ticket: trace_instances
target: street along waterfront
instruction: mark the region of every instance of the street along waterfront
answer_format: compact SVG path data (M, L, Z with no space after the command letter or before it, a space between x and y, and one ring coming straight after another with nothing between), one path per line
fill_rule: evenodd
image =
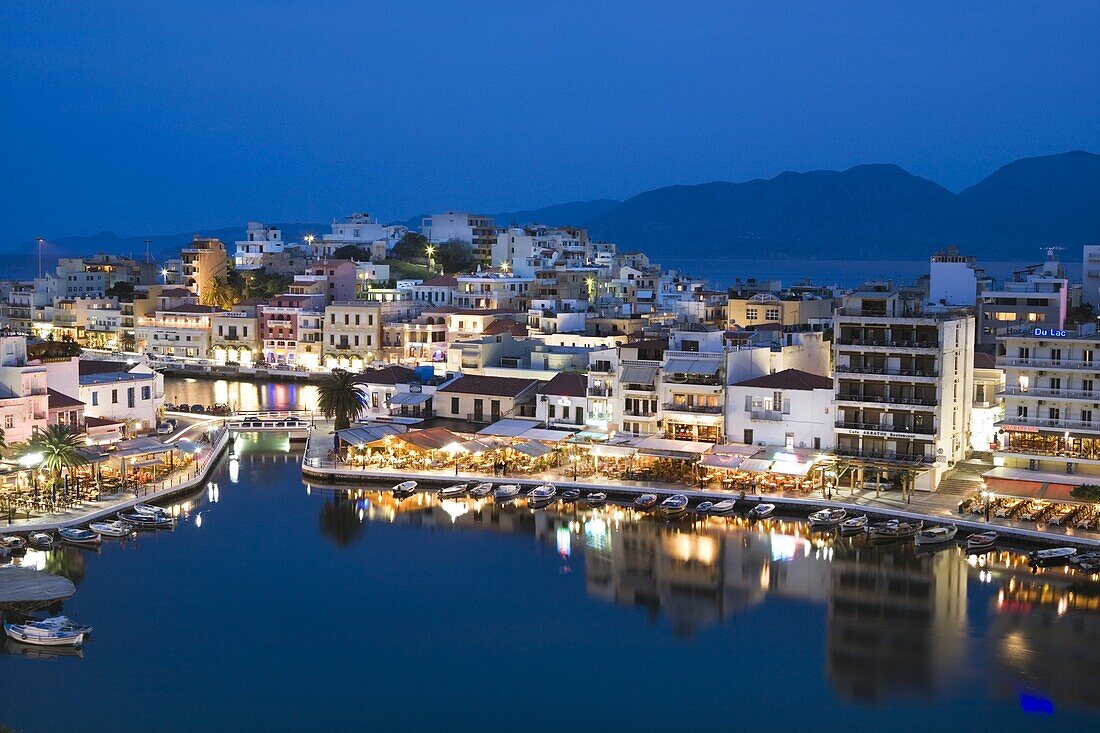
M24 731L116 729L121 715L130 729L339 729L560 730L564 724L585 729L669 730L690 724L707 729L920 730L980 726L1003 730L1083 729L1100 721L1095 648L1100 638L1100 585L1073 570L1049 569L1032 574L1022 556L1004 551L971 559L955 546L929 555L906 545L873 546L864 540L812 534L798 522L723 519L663 521L618 507L541 509L416 495L397 504L387 492L305 485L301 480L299 448L273 435L256 440L241 438L210 478L221 490L174 498L183 519L175 530L106 544L97 552L67 548L51 553L28 552L16 561L66 575L77 584L77 594L59 610L97 628L82 657L32 658L10 643L0 657L0 722Z

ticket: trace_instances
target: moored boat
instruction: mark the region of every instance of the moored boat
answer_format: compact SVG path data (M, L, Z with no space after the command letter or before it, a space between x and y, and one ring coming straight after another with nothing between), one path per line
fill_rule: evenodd
M170 512L165 508L147 504L137 504L131 508L132 512L144 515L161 516L170 516Z
M58 533L64 541L81 545L99 545L102 541L102 537L97 533L86 529L74 528L59 528Z
M582 492L578 489L567 489L561 495L561 501L570 503L574 502L580 498Z
M1100 573L1100 552L1088 552L1090 553L1078 554L1071 558L1070 562L1080 571L1090 574Z
M675 494L664 499L660 504L659 509L662 515L667 518L671 518L679 516L685 513L688 505L688 497L683 494Z
M602 492L594 492L586 495L585 498L585 503L590 507L596 507L606 503L607 497L606 493Z
M751 508L748 513L749 519L763 519L769 517L774 513L776 506L770 503L758 503Z
M143 514L119 511L117 514L118 519L137 528L148 529L156 529L169 528L175 525L175 521L172 517L163 515Z
M416 481L409 480L400 483L391 488L392 495L398 498L406 498L412 495L416 491L417 485Z
M55 543L55 538L51 533L45 532L32 532L28 538L30 544L37 548L48 549L53 547Z
M958 529L956 525L938 525L930 527L923 528L915 535L915 544L919 546L931 546L938 545L953 541L957 535Z
M1076 548L1070 547L1058 547L1047 549L1034 551L1028 554L1029 561L1032 565L1045 566L1055 566L1068 564L1077 553Z
M694 511L699 514L704 514L704 515L712 513L714 502L710 501L703 501L695 507Z
M730 499L725 499L714 504L710 511L711 514L718 516L727 516L733 513L736 507L736 500Z
M845 520L847 513L845 509L841 508L826 508L810 514L808 518L810 526L816 528L825 528L838 526Z
M438 496L441 498L455 498L460 497L466 494L467 489L465 484L456 484L443 488L438 491Z
M885 541L907 539L914 537L923 527L923 521L911 521L889 520L889 521L872 525L866 529L871 540Z
M493 486L490 482L484 482L478 484L471 489L470 490L470 495L475 498L483 498L487 496L492 492Z
M17 535L5 535L0 537L0 548L4 548L10 550L17 550L24 549L27 543L23 538Z
M993 547L999 537L998 533L993 531L988 531L970 535L967 539L966 543L968 551L973 552L985 550Z
M496 488L492 493L493 498L498 501L507 501L515 498L520 493L520 486L513 484L505 484Z
M841 534L857 534L864 531L869 521L867 515L857 515L846 519L841 523L840 528Z
M529 501L535 503L542 503L552 501L556 495L556 488L550 484L546 484L535 487L525 495Z
M4 629L9 638L24 643L39 646L69 646L73 647L82 646L84 639L84 633L65 631L56 629L40 628L27 624L18 624L4 623Z
M54 630L91 635L93 631L93 626L80 624L65 616L55 616L42 619L36 619L28 620L25 625L37 628Z
M89 524L89 529L101 535L112 537L123 537L127 536L133 532L133 526L125 522L114 520L100 522L94 522Z
M637 510L648 510L654 508L658 502L658 498L656 494L648 493L644 493L636 498L633 503L633 507Z

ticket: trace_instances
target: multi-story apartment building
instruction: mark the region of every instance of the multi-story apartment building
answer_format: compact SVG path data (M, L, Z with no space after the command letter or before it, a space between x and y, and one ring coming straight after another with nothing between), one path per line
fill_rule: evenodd
M156 283L158 272L156 262L151 259L140 260L101 253L90 257L60 258L56 271L60 297L82 297L102 295L119 283L128 283L134 285L144 285Z
M454 296L458 286L457 278L450 276L440 276L420 282L408 288L412 299L423 302L432 307L449 306L453 304Z
M308 287L308 283L323 280L323 290L325 303L340 301L346 302L358 299L357 291L359 270L355 262L350 260L328 259L312 264L307 270L305 276L296 276L294 284L291 288L291 292L314 292L308 288L298 291L294 288L300 282Z
M747 292L735 289L730 291L727 306L728 329L758 326L762 324L778 324L788 326L805 324L820 325L828 323L832 319L833 303L831 298L818 295L799 294L788 291L766 292Z
M1100 244L1088 244L1083 246L1082 265L1082 278L1083 282L1082 293L1082 301L1100 309Z
M447 354L447 348L450 342L448 331L448 315L453 309L447 307L427 309L417 315L401 316L384 319L382 327L382 354L385 361L402 364L407 363L422 363L445 362Z
M264 359L268 364L314 368L321 364L322 325L324 301L313 295L297 294L285 294L269 299L267 303L257 307L258 324L263 346Z
M1000 424L1000 444L995 453L995 462L1010 469L1023 469L1067 476L1065 483L1100 483L1100 337L1092 324L1070 331L1037 327L1016 330L1001 337L998 364L1005 371L1004 416ZM1080 474L1082 479L1075 481L1067 475Z
M497 229L492 218L487 216L462 212L449 211L424 217L422 221L421 232L429 241L438 243L450 240L460 240L470 244L480 264L485 267L491 267L493 263L493 248L497 239Z
M492 310L499 309L526 310L529 303L534 278L515 275L510 273L491 271L483 271L475 273L457 276L457 287L453 300L455 307L463 309Z
M0 333L0 425L7 443L11 444L28 441L36 431L44 429L48 421L48 378L46 366L33 360L28 360L25 335Z
M285 248L281 230L276 227L267 225L257 222L249 222L244 240L235 241L234 267L238 270L258 269L265 266L268 262L282 253Z
M408 228L401 225L380 225L374 217L366 213L355 213L340 221L334 220L331 227L332 231L321 238L312 240L311 245L315 257L320 259L332 257L338 248L349 245L361 247L371 252L375 243L380 241L384 243L384 249L389 249L408 232Z
M196 235L191 243L181 250L181 283L197 295L201 295L202 288L215 278L225 279L227 272L227 251L224 243L217 239L200 237Z
M990 287L983 291L978 306L978 343L989 345L996 343L997 337L1008 330L1023 327L1040 326L1051 329L1064 329L1070 299L1070 285L1064 269L1051 250L1047 260L1042 264L1028 267L1014 274L1013 279L1003 283L1001 287Z
M992 287L993 281L977 264L976 258L960 254L955 246L951 246L931 256L928 301L934 305L970 307L976 304L982 292Z
M834 371L836 418L836 451L841 458L841 478L860 484L872 480L908 489L935 490L944 471L967 455L972 402L974 322L972 309L934 310L921 305L921 293L880 284L868 284L848 295L834 317Z
M137 344L140 350L156 355L177 358L208 358L211 341L211 317L220 312L216 307L193 304L185 304L157 309L151 317L138 317L135 331Z
M738 382L727 387L726 426L728 440L752 445L759 444L783 447L787 449L804 448L816 450L831 450L834 444L833 383L832 378L795 369L786 369Z
M212 313L210 317L211 334L210 339L210 358L219 364L234 363L244 366L251 366L262 352L259 323L255 305L239 305L230 311Z
M326 307L323 316L323 363L326 368L343 368L359 371L380 359L382 354L382 303L362 301L336 301Z

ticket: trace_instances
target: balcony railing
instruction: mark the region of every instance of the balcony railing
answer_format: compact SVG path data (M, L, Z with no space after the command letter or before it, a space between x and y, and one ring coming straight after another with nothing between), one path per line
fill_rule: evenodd
M998 394L1009 396L1028 397L1050 397L1068 399L1080 399L1100 401L1100 392L1080 390L1045 388L1030 388L1025 390L1018 387L1007 387Z
M602 397L608 397L612 396L613 391L611 387L606 385L589 385L587 392L588 396Z
M754 410L750 412L750 419L764 421L773 421L778 422L782 421L787 417L789 417L789 413L783 413L782 411L770 410Z
M836 428L881 432L927 435L934 435L934 428L926 426L888 425L855 421L850 421L838 420L835 424Z
M680 403L663 403L663 409L667 411L685 412L703 414L721 414L724 408L722 406L700 405L695 405Z
M1057 369L1081 369L1100 370L1100 362L1093 360L1071 359L1029 358L1009 357L1000 359L1000 366L1016 366L1037 367Z
M933 407L937 405L937 401L933 398L925 398L894 396L871 395L839 394L835 397L837 401L847 401L862 402L878 404L895 404Z
M839 447L835 451L837 455L849 457L878 460L894 461L912 463L921 463L931 460L922 454L917 454L894 451L872 451Z
M879 339L849 338L839 338L836 343L843 346L863 346L897 348L934 349L939 349L939 342L935 341L925 341L894 339L883 340Z
M637 418L652 418L656 417L656 412L652 410L625 410L623 414L626 416Z
M1063 430L1081 430L1093 432L1100 432L1100 422L1076 420L1033 417L1004 417L1003 424L1018 425Z
M865 374L895 376L924 377L935 378L939 376L938 372L934 370L893 369L882 367L865 367L845 365L840 365L835 368L836 373Z

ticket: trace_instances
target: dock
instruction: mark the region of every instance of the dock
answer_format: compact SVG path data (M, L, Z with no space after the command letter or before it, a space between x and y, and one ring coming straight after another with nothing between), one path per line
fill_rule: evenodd
M24 613L36 610L70 598L75 594L75 586L69 579L30 568L10 567L12 568L0 568L0 608Z

